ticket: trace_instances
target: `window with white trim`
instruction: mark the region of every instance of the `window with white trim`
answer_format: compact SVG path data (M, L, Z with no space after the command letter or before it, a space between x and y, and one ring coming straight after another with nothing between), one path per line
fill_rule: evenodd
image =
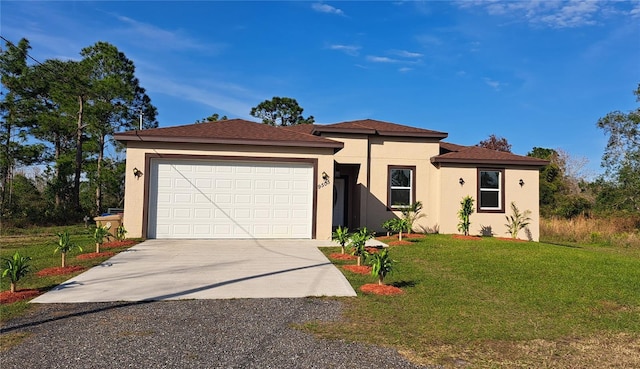
M500 169L478 169L478 212L504 212L503 202L504 204L504 170Z
M407 207L415 201L415 167L389 166L388 171L388 177L389 181L388 190L388 207L391 209L399 209Z

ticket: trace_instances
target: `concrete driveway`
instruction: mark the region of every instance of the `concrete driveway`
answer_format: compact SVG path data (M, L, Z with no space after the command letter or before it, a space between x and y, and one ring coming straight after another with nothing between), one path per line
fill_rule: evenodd
M316 247L332 245L331 241L303 240L147 240L113 257L101 264L69 280L30 302L37 303L57 303L199 299L262 298L289 298L313 296L356 296L355 292L341 272L319 251Z

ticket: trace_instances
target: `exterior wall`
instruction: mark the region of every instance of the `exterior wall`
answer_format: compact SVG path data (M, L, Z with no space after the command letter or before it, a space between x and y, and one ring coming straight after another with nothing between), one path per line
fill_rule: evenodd
M437 170L430 162L430 158L439 154L439 144L437 139L426 139L399 137L389 137L358 135L323 134L324 137L343 142L345 148L335 153L335 162L342 164L360 164L360 170L356 182L360 189L360 227L365 226L370 229L378 232L383 231L381 224L388 219L401 216L400 211L392 211L387 207L388 185L388 169L389 165L400 166L415 166L416 186L415 192L416 196L415 201L422 201L423 205L422 216L415 224L415 230L422 231L429 229L437 217L438 206L434 196L437 192L438 182L432 179L438 175Z
M440 202L439 211L440 215L439 226L440 233L450 234L461 233L457 230L458 220L457 213L460 208L460 202L462 198L468 195L474 199L475 211L470 218L471 222L470 235L483 235L483 226L487 231L489 226L494 237L511 237L507 232L505 215L511 215L510 203L514 201L520 211L530 210L532 220L527 228L530 234L524 230L519 233L518 238L539 241L539 172L537 168L505 167L505 177L504 188L505 194L504 213L478 213L478 197L477 166L462 166L454 167L449 165L440 167ZM500 168L500 166L487 165L480 168ZM459 178L464 178L464 185L459 184ZM520 178L524 181L524 186L519 185Z
M248 162L253 158L282 158L284 162L288 159L317 159L316 193L315 226L315 239L331 239L333 197L332 186L319 186L323 183L322 172L332 174L334 169L333 149L321 148L311 148L231 145L183 144L128 142L126 157L125 202L124 225L128 232L129 237L138 238L143 236L143 219L145 203L145 180L149 169L146 162L146 154L160 155L165 154L211 156L213 160L216 156L225 157L247 157ZM134 167L143 172L143 176L137 179L133 174Z

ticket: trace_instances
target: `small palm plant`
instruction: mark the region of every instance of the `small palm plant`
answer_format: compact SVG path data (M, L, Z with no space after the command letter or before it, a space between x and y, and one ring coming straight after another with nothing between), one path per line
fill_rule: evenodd
M421 201L417 201L402 209L403 218L407 224L407 228L406 230L409 234L413 228L413 226L416 220L424 216L424 214L420 214L423 206Z
M523 229L529 225L532 219L528 216L532 214L530 210L525 210L522 214L520 212L515 203L516 202L511 202L512 215L506 216L507 222L505 225L509 231L505 232L510 234L513 239L517 238L519 231Z
M61 254L61 267L64 268L66 267L66 254L71 251L75 246L82 252L82 247L76 245L71 242L69 233L66 230L65 232L57 233L58 239L58 243L56 249L54 250L54 254L59 251Z
M365 246L367 240L373 238L373 233L364 227L355 232L350 235L350 244L353 250L352 253L353 255L357 256L357 265L360 266L362 265L363 257L366 257L367 253Z
M394 226L395 218L391 218L393 219L389 219L382 223L381 227L386 230L387 237L389 237L394 229Z
M96 253L100 253L100 248L101 246L104 242L105 238L108 238L110 234L108 229L111 227L100 225L99 224L94 231L94 240L96 244Z
M348 241L349 241L350 237L349 230L347 227L340 226L333 232L332 233L332 240L340 244L341 248L341 253L345 255L345 246Z
M398 233L398 239L402 242L403 232L408 231L411 227L408 220L404 218L395 218L397 219L393 219L393 221L391 225L393 231Z
M388 253L388 249L384 249L379 252L372 255L369 263L372 267L371 274L378 277L378 284L383 286L384 282L384 278L395 270L395 265L396 261L390 258Z
M31 259L30 257L22 256L16 251L11 258L4 258L2 259L4 266L1 276L4 278L8 276L10 281L10 293L16 293L17 282L29 272L30 267L29 262Z
M470 216L474 211L474 200L471 196L467 196L460 202L461 208L458 212L458 217L460 221L458 225L458 230L462 232L465 236L469 236L470 222Z
M124 226L122 224L118 226L116 230L116 236L115 234L116 240L121 241L125 240L127 232L127 231Z

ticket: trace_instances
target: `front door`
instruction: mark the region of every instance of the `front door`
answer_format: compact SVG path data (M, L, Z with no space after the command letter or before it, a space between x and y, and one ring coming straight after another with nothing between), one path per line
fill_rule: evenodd
M346 187L344 178L335 178L333 186L333 220L332 224L333 228L337 228L339 226L346 226L345 212L346 212L345 202L346 198L345 195Z

